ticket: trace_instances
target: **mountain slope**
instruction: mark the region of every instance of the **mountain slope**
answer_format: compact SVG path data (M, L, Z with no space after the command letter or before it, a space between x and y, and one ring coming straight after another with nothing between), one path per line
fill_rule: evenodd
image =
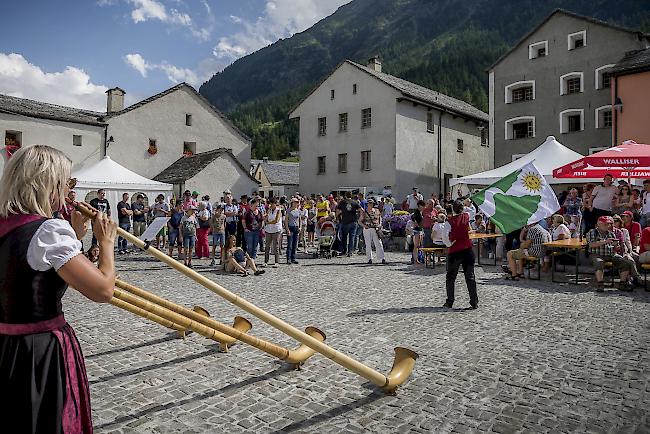
M201 86L200 92L219 108L227 112L237 125L253 137L255 156L283 157L296 146L296 126L286 120L288 110L297 101L320 79L346 58L364 63L372 54L382 54L384 71L389 73L464 100L487 112L487 75L484 70L526 33L556 8L561 7L571 11L629 27L650 30L650 9L646 0L628 0L624 2L607 0L354 0L306 31L280 41L238 60Z

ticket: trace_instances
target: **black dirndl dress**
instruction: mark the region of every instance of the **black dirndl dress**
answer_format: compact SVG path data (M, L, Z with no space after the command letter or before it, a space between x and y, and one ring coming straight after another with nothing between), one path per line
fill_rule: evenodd
M61 300L67 288L66 284L53 269L45 271L37 271L28 266L27 253L31 239L46 219L32 215L16 215L0 221L0 414L8 433L89 433L93 431L90 407L89 390L82 352L73 330L63 317Z

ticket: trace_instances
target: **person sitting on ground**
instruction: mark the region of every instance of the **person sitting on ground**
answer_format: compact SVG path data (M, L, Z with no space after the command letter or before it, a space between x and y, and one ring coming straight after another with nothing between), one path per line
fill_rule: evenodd
M249 269L257 276L265 273L265 270L258 270L253 259L240 247L236 247L236 236L231 234L228 238L225 250L225 256L223 262L224 270L229 273L238 274L245 276L249 275L247 269Z
M556 214L552 216L552 240L554 241L567 239L571 239L571 232L568 227L564 224L565 219L562 215Z
M519 249L507 251L507 255L509 275L505 278L515 280L524 277L523 271L525 258L530 257L534 257L544 260L544 267L541 271L548 272L548 263L545 254L545 249L544 244L551 241L551 234L538 223L528 225L527 230L522 230L526 235Z
M615 269L619 270L621 282L621 290L629 291L632 290L631 286L628 282L630 271L630 264L620 255L615 253L616 246L620 241L613 232L609 229L610 217L606 216L600 216L597 221L596 227L587 232L586 238L588 243L588 249L589 257L595 269L596 287L596 292L604 292L604 266L605 262L611 262Z

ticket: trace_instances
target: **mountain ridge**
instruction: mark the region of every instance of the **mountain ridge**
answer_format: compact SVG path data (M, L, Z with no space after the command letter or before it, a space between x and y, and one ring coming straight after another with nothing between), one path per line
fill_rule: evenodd
M287 119L288 110L308 92L341 61L347 59L363 64L374 54L383 56L383 71L390 74L472 104L483 111L487 110L487 68L555 9L562 8L575 13L633 29L650 30L650 11L645 0L630 0L623 3L611 0L520 0L354 0L304 31L279 41L237 60L201 86L200 91L210 102L229 115L233 122L253 139L253 154L257 157L283 158L297 148L297 126Z

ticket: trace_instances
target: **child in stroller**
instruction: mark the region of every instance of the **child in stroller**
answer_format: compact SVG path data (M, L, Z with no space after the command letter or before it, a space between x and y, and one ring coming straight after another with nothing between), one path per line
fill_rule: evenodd
M332 258L333 247L336 237L336 230L334 222L328 218L322 218L318 224L319 228L318 245L318 249L313 254L313 258Z

